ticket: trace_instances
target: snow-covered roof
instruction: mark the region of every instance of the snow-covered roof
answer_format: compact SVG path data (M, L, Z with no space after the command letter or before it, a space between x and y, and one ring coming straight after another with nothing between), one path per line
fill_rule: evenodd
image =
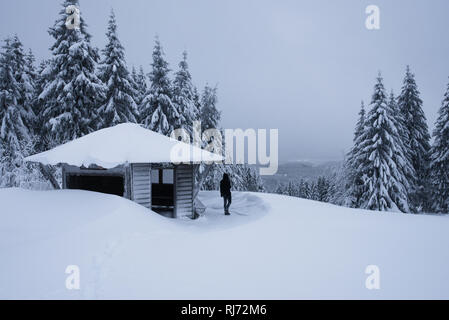
M97 131L57 147L51 150L24 159L30 162L38 162L47 165L67 164L80 167L83 166L97 165L106 168L112 168L127 163L185 163L216 162L224 160L222 156L206 151L194 146L184 143L178 141L144 128L137 124L127 123Z

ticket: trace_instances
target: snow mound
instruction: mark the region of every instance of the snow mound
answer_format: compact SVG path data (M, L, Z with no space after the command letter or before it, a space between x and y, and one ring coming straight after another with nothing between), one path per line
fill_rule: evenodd
M338 207L322 203L270 194L234 193L230 217L223 216L222 201L217 192L204 192L199 195L208 208L205 215L196 221L166 219L128 200L115 196L72 190L37 192L14 189L2 189L0 193L2 208L0 215L0 298L45 299L129 299L262 299L341 298L366 299L449 298L449 278L446 274L449 267L449 218L445 216L424 216L371 212ZM377 265L380 270L380 290L369 290L364 286L368 275L364 272L368 265ZM70 265L77 265L80 269L80 290L67 290L65 269Z

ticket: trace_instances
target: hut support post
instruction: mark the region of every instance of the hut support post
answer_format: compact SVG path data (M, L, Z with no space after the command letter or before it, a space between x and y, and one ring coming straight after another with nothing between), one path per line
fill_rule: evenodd
M40 163L39 165L40 169L41 172L46 179L49 180L55 190L60 190L61 188L61 187L51 172L50 167L46 165L44 165Z
M204 170L201 174L199 178L199 180L195 187L193 195L193 199L194 201L197 197L205 180L213 166L213 164L211 165L205 165L205 169ZM198 165L195 171L195 176L196 176L200 169L200 165Z

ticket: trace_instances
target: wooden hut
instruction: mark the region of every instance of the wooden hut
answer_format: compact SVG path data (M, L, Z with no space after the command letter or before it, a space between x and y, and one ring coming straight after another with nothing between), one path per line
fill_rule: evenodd
M194 208L195 184L194 174L201 162L218 162L224 159L220 156L175 140L143 128L136 124L122 124L114 127L100 130L47 151L27 158L26 161L37 162L47 165L62 165L62 188L86 190L122 196L165 216L175 218L193 215Z

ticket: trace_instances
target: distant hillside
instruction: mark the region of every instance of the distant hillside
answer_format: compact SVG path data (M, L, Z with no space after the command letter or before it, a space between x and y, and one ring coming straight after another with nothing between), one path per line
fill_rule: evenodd
M263 176L262 178L265 184L265 186L268 192L274 191L279 183L288 183L289 181L296 180L304 179L309 180L314 180L321 176L326 176L331 174L341 165L341 161L314 162L306 161L291 161L279 165L279 168L277 174L273 176Z

